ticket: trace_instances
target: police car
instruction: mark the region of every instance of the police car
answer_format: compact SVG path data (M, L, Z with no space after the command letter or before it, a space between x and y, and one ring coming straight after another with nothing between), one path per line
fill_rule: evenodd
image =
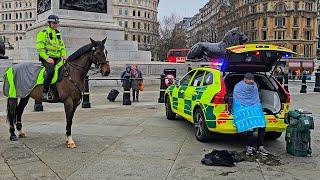
M250 72L254 74L254 79L257 84L261 101L265 115L266 123L266 138L276 140L285 131L287 126L284 121L289 109L290 99L290 95L275 78L270 75L272 71L282 57L290 57L294 52L288 49L273 45L257 44L242 45L234 46L227 49L227 54L224 59L213 60L212 65L215 67L204 67L196 68L188 72L181 80L167 88L165 95L166 116L168 120L173 120L178 115L194 124L194 130L196 138L204 143L216 135L213 133L236 134L237 132L235 125L234 127L232 106L233 98L232 94L235 85L244 78L245 72Z

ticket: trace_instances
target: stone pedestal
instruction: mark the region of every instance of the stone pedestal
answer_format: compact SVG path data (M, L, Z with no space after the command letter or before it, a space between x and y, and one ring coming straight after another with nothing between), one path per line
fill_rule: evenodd
M55 14L59 16L60 20L60 30L68 51L68 55L70 55L75 51L84 45L90 43L90 37L96 40L101 40L107 37L106 48L108 52L108 59L111 63L117 61L143 61L147 62L151 60L151 52L147 51L138 51L138 42L124 41L124 29L114 23L112 15L112 0L99 0L97 1L103 1L107 3L105 13L99 12L89 12L82 10L77 10L61 9L61 7L66 8L60 4L65 0L38 0L38 14L36 24L31 28L27 32L24 40L18 41L15 45L15 49L12 57L15 62L24 61L38 61L38 54L35 49L36 43L36 34L47 26L47 17L51 14ZM84 2L86 3L98 0L89 0ZM78 2L83 2L79 0L74 0Z

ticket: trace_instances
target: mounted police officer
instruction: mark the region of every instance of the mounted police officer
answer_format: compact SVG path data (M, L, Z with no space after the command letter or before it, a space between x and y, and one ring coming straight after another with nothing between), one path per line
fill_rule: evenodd
M57 63L62 59L62 60L66 60L67 58L67 54L63 39L62 40L61 34L58 30L59 20L58 16L54 15L50 15L48 18L48 27L41 31L37 34L37 43L36 48L39 54L39 59L45 68L46 70L46 75L47 73L44 83L42 98L45 102L46 101L50 98L48 94L51 81L54 75L54 68Z

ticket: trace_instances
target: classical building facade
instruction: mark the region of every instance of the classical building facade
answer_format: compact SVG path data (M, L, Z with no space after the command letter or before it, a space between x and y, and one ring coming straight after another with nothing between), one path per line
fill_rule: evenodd
M27 31L27 29L33 25L36 19L36 0L0 0L0 38L2 38L5 42L7 47L13 45L15 42L23 39L26 31Z
M314 58L316 55L316 51L318 44L317 6L318 0L234 0L210 0L191 20L189 30L188 28L189 45L191 45L198 41L206 41L213 42L220 41L223 37L224 33L233 27L238 26L249 38L251 43L271 43L289 48L298 53L298 57Z
M139 44L139 49L144 50L152 50L154 43L155 39L158 35L158 31L159 25L157 20L158 8L159 0L113 0L113 13L114 21L119 25L124 28L125 32L125 40L133 41L137 41Z

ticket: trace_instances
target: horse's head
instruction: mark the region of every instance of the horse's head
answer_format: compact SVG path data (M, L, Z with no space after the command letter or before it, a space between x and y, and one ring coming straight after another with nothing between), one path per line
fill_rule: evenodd
M248 37L243 33L242 33L238 27L232 29L226 33L223 39L223 42L227 44L228 48L229 46L240 45L246 43L248 41Z
M107 61L107 52L105 49L105 43L107 38L101 41L94 41L94 40L90 38L92 44L93 58L92 63L95 64L96 68L100 68L100 71L103 76L108 76L110 73L110 68L109 61Z

